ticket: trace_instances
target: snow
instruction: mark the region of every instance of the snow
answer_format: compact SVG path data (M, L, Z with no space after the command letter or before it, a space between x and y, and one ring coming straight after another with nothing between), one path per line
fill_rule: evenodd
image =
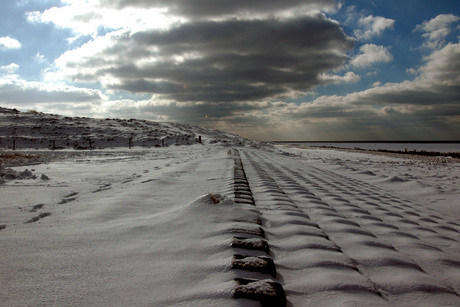
M456 152L460 152L460 142L399 142L395 143L389 142L380 142L376 143L370 142L357 142L353 143L343 142L298 142L296 143L290 143L293 145L299 145L300 144L315 147L321 147L328 148L326 147L342 148L353 149L357 148L365 150L384 150L405 152L406 151L417 151L436 152L445 153Z
M135 145L131 150L124 144L89 150L35 148L23 147L13 152L8 143L0 152L0 196L0 306L237 306L284 305L284 295L288 306L460 306L460 186L459 182L460 166L457 160L416 159L327 149L274 146L249 141L236 136L186 125L143 122L143 125L157 125L166 134L203 135L203 143L178 142L179 146L160 147ZM30 131L21 126L21 114L10 112L2 120L1 127L16 127L16 131ZM28 113L24 125L42 118L58 118L60 122L74 123L76 119ZM245 181L236 176L235 167L241 161ZM263 271L271 258L277 271ZM99 120L86 119L97 127Z

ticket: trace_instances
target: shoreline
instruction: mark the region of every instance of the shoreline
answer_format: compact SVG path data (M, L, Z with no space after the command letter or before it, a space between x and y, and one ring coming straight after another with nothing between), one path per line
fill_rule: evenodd
M34 165L67 159L70 155L76 158L80 156L85 156L89 154L103 154L100 152L108 151L113 152L113 149L88 150L80 150L62 151L48 150L23 149L20 151L6 151L0 150L0 159L2 159L5 167L14 167ZM294 144L276 144L281 146L306 149L313 148L313 149L332 150L348 152L364 153L395 158L400 158L412 160L418 160L433 163L460 163L460 152L450 153L426 151L401 151L377 149L377 150L370 149L354 148L344 148L332 146L318 146ZM139 155L140 153L135 150L130 150L120 147L120 152L129 153Z
M451 153L420 151L403 151L387 150L377 149L377 150L357 148L344 148L332 146L328 146L294 145L288 145L286 144L282 146L290 146L290 147L307 149L309 148L329 150L333 150L349 152L366 153L376 155L382 155L395 158L414 159L431 162L442 163L460 163L460 153Z

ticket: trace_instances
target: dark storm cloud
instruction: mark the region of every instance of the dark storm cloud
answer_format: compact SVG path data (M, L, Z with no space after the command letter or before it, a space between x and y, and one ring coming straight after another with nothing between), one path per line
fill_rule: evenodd
M225 103L196 103L186 104L168 103L170 104L158 105L152 104L141 107L142 112L151 112L168 116L173 116L178 122L199 123L205 119L209 121L216 121L221 120L224 118L229 119L241 114L248 114L254 112L267 110L277 107L271 103L235 103L231 104Z
M94 74L99 76L108 75L119 81L107 85L110 89L141 93L163 94L166 98L178 101L239 101L256 100L288 94L293 91L307 91L323 83L318 74L340 67L349 60L345 53L353 47L353 41L346 36L339 25L321 14L311 16L294 19L281 20L277 19L211 21L182 24L168 30L160 31L145 31L119 37L114 45L100 53L77 63L66 63L70 66L93 67L93 76L81 74L70 77L83 80L94 78Z
M197 51L205 53L230 52L242 54L277 54L281 53L294 54L301 54L310 49L324 52L328 49L339 50L347 50L353 47L352 41L346 37L341 27L335 22L320 14L301 18L284 20L276 19L250 20L242 20L234 19L223 21L207 21L183 24L166 31L137 32L131 39L138 46L161 46L161 54L168 54L172 53L179 54L183 52Z
M193 1L187 0L103 0L101 2L104 6L108 6L120 8L130 7L149 8L167 8L169 13L189 17L206 17L228 15L246 13L248 14L255 13L259 14L264 13L270 13L290 9L298 9L302 8L310 10L317 9L331 9L335 8L336 4L334 0L286 0L282 1L276 0L253 0L249 1L245 0L195 0Z

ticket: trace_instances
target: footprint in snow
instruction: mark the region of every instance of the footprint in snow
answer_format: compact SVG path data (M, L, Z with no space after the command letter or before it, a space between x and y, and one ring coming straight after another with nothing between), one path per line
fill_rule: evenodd
M365 170L367 171L358 172L361 174L365 175L376 176L376 174L369 170Z
M35 204L29 212L36 212L38 210L42 209L44 206L44 204L37 204L36 206Z
M73 201L77 199L76 195L78 195L78 192L71 192L71 193L65 196L61 200L58 204L62 204L67 203Z
M399 183L407 182L408 181L404 179L397 176L394 176L392 177L387 180L388 182Z
M149 179L147 180L142 181L139 183L146 183L154 181L157 181L159 179Z
M71 193L64 197L67 198L68 198L78 195L78 192L71 192Z
M105 184L103 185L98 189L94 191L91 192L94 193L95 193L111 189L111 187L112 189L111 184L107 183L109 184Z
M24 223L32 223L37 221L43 218L51 215L51 213L47 212L43 212L45 213L40 213L39 215L34 217Z

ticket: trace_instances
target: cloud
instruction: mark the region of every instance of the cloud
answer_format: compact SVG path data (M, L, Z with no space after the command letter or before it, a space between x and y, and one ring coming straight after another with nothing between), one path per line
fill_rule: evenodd
M431 54L425 58L427 64L420 69L421 75L420 79L429 82L440 92L444 92L449 89L448 93L455 94L460 98L460 43L452 44L454 43L449 43L440 50L436 50Z
M98 102L104 98L100 91L96 90L71 86L45 83L20 80L16 80L0 79L0 103L8 104L31 105L42 103L67 103Z
M441 47L445 44L445 37L452 31L451 24L457 22L460 18L452 14L441 14L428 21L424 21L421 25L418 25L415 29L415 31L420 31L424 32L421 36L425 38L425 40L423 47L431 49L435 49Z
M254 0L250 1L238 0L224 0L220 1L210 0L194 0L196 1L183 0L101 0L101 4L108 7L125 8L147 8L166 9L169 14L181 16L191 19L210 18L210 17L253 16L262 17L273 16L274 12L279 16L289 16L296 15L315 10L328 11L334 11L338 8L334 0L308 0L304 1L292 0L279 1L275 0Z
M215 128L238 133L244 136L266 140L283 139L326 139L330 140L357 139L364 140L387 139L397 140L418 139L458 139L460 135L460 110L457 105L460 100L460 43L447 45L440 50L434 51L429 55L413 80L396 83L374 83L371 88L341 96L337 95L321 96L311 101L307 101L300 104L266 100L250 102L228 103L197 102L191 103L163 102L153 99L137 104L133 102L116 110L118 115L130 109L129 117L154 116L169 120L173 120L211 126ZM341 78L352 80L357 77L351 71ZM334 80L335 75L329 75L329 82ZM339 82L344 82L337 76Z
M326 83L335 83L333 84L340 83L350 83L357 82L360 80L360 76L356 74L353 72L349 71L344 74L344 76L334 75L326 73L320 75L320 79L324 81Z
M313 100L304 102L299 105L282 101L265 99L257 101L224 102L200 101L191 102L165 101L161 95L155 95L150 99L139 101L128 100L103 102L104 116L116 116L138 118L146 118L191 123L237 133L252 138L266 140L284 139L313 140L364 140L387 139L396 140L419 139L454 140L460 138L460 110L457 105L460 100L460 44L449 44L439 50L435 50L425 58L425 63L418 70L413 80L396 83L374 83L371 88L341 96L337 95L321 96ZM346 82L358 78L356 74L349 72L341 76L324 74L320 75L329 82Z
M398 83L375 83L372 88L343 95L321 96L311 101L305 102L299 105L291 104L277 110L268 110L266 116L271 120L277 119L276 126L278 130L284 129L287 138L294 139L326 139L333 140L354 139L358 138L366 140L385 139L394 139L405 140L414 138L429 140L438 139L455 140L460 137L460 110L459 106L460 96L460 43L454 44L450 43L440 50L436 50L425 58L425 63L418 71L418 75L411 81L406 81ZM266 132L258 134L259 138L270 139L270 135L277 135L275 131L266 126Z
M4 37L0 37L0 50L3 49L17 49L21 48L21 43L17 40L8 36Z
M412 110L429 107L435 113L437 108L443 106L455 106L457 109L456 113L460 113L458 110L458 101L460 101L460 59L460 43L456 44L449 44L440 50L434 51L432 54L425 58L426 62L419 70L419 75L412 81L406 81L399 83L388 83L359 92L350 93L344 96L327 96L318 98L313 104L329 104L333 102L348 105L387 106L412 106Z
M124 0L118 1L96 0L81 1L65 0L63 6L50 8L44 11L32 11L27 13L28 22L54 23L58 27L72 29L77 36L69 40L75 41L78 37L88 35L94 38L105 32L122 29L128 30L132 33L149 29L167 29L178 23L196 20L222 20L234 18L243 19L263 19L271 17L282 18L290 18L302 16L313 11L331 12L337 10L335 0L309 0L305 1L289 0L281 2L273 0L234 1L226 0L222 1L206 0L189 1L185 0L159 0L155 1L145 0Z
M38 11L32 11L27 13L27 18L29 22L36 23L52 23L58 27L71 29L76 36L69 39L69 43L75 41L80 37L89 35L93 38L100 36L103 33L110 32L121 29L132 31L136 31L144 29L163 29L180 20L167 15L165 11L153 8L149 9L141 8L131 8L119 9L103 6L97 1L66 1L67 5L59 7L52 7L42 12Z
M371 66L373 63L377 63L381 62L383 63L387 63L393 60L393 57L386 47L382 46L378 46L374 44L366 44L360 47L360 53L354 58L350 61L350 65L356 67L362 68Z
M382 34L385 30L389 29L393 29L395 22L395 20L382 17L378 16L368 15L370 16L360 18L358 23L362 28L355 31L354 34L357 39L362 40L368 40L374 37Z
M37 52L34 58L36 60L34 61L40 62L42 63L48 61L44 58L46 57L39 52Z
M296 91L305 92L325 83L319 75L331 70L341 68L348 60L346 52L353 48L353 40L346 36L339 24L319 12L299 18L283 19L272 18L253 20L232 19L219 21L201 21L182 23L168 29L150 29L133 33L121 30L97 38L79 48L67 52L55 61L57 71L49 73L47 77L51 79L65 79L80 82L100 82L105 88L116 91L159 95L159 99L172 100L179 102L216 102L253 101L289 95Z
M19 69L19 65L18 65L15 63L10 63L12 64L1 66L0 67L0 72L4 72L5 74L10 75L14 73Z

